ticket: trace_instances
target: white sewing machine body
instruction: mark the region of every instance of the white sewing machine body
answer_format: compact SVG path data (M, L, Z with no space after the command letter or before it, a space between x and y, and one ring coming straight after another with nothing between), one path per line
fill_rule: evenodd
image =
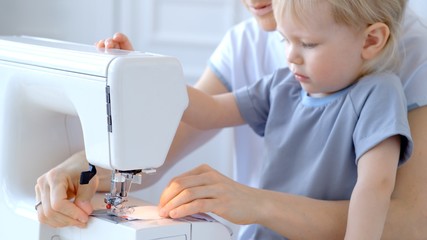
M217 222L160 220L152 221L135 221L116 224L100 219L92 218L87 229L69 228L55 229L39 224L34 208L35 200L34 187L37 177L79 150L85 149L87 158L92 164L105 168L121 170L154 169L162 166L183 112L188 102L182 71L179 61L171 57L135 52L118 51L101 52L91 46L42 39L23 37L0 37L0 182L1 186L0 201L0 223L2 227L1 236L6 239L116 239L120 237L127 239L230 239L230 234L226 228Z

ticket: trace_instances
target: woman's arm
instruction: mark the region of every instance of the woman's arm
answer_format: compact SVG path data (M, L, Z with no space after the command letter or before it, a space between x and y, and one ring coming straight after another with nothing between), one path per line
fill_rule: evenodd
M389 207L391 195L394 188L396 175L400 152L400 136L394 136L385 140L364 154L358 161L358 175L357 182L351 196L349 210L345 240L355 239L381 239L385 221Z
M253 188L240 184L223 175L207 165L202 165L173 179L164 191L160 199L159 208L159 215L166 217L178 218L201 212L212 212L236 224L261 224L291 239L343 239L344 235L348 207L347 202L316 200L301 196Z
M226 219L237 224L261 224L291 239L343 239L346 229L349 205L349 201L330 201L318 200L300 196L250 188L235 182L207 166L202 166L182 176L173 179L162 195L159 206L163 216L179 217L200 212L213 212ZM414 145L413 154L410 160L398 169L396 183L387 217L382 239L424 239L427 235L427 175L427 146L427 106L409 112L409 121Z
M427 235L427 153L427 105L413 110L409 112L408 117L413 141L414 145L413 152L409 160L398 169L395 189L392 195L392 199L382 239L387 240L411 239L416 240L426 239Z

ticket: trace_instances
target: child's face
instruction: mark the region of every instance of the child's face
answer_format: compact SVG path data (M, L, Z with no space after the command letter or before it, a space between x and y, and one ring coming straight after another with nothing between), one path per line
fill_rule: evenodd
M278 29L285 39L287 60L291 70L295 75L295 79L299 81L304 89L312 96L322 96L330 94L340 90L352 84L359 76L361 72L362 58L362 50L364 43L363 31L357 32L351 27L336 23L332 16L329 4L323 0L315 10L303 12L308 17L303 21L299 21L290 16L283 16L278 23Z
M276 30L276 21L275 21L272 9L272 5L271 0L242 0L243 5L245 6L254 17L257 21L261 28L266 31L272 31Z

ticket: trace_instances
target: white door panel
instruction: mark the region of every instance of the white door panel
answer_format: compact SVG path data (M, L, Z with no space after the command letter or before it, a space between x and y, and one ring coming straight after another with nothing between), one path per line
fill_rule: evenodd
M61 0L39 0L35 1L29 0L0 0L0 35L28 35L52 38L70 41L93 44L95 40L110 34L114 31L115 23L115 15L114 0L75 0L71 1Z
M147 0L145 1L131 1L122 3L121 19L123 32L126 32L133 40L135 48L140 50L161 53L178 57L181 61L184 67L184 72L189 82L193 83L197 80L205 67L208 59L214 49L229 28L247 16L246 11L242 6L239 0Z

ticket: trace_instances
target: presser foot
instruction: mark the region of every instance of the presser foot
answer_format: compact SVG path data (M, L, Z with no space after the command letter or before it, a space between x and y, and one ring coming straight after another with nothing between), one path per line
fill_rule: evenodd
M136 220L134 219L128 219L127 215L117 215L117 211L111 211L111 209L97 209L99 210L94 210L90 216L96 217L107 221L112 222L116 224L123 223L121 222L126 222ZM127 207L128 209L127 211L121 211L119 212L124 214L124 213L129 211L129 209L131 209L133 210L133 207Z
M122 216L126 216L133 213L135 209L131 206L125 206L124 202L125 203L127 202L127 198L123 197L111 196L110 192L108 195L107 193L105 199L104 197L104 201L106 204L106 210L110 212L113 215L121 217Z

